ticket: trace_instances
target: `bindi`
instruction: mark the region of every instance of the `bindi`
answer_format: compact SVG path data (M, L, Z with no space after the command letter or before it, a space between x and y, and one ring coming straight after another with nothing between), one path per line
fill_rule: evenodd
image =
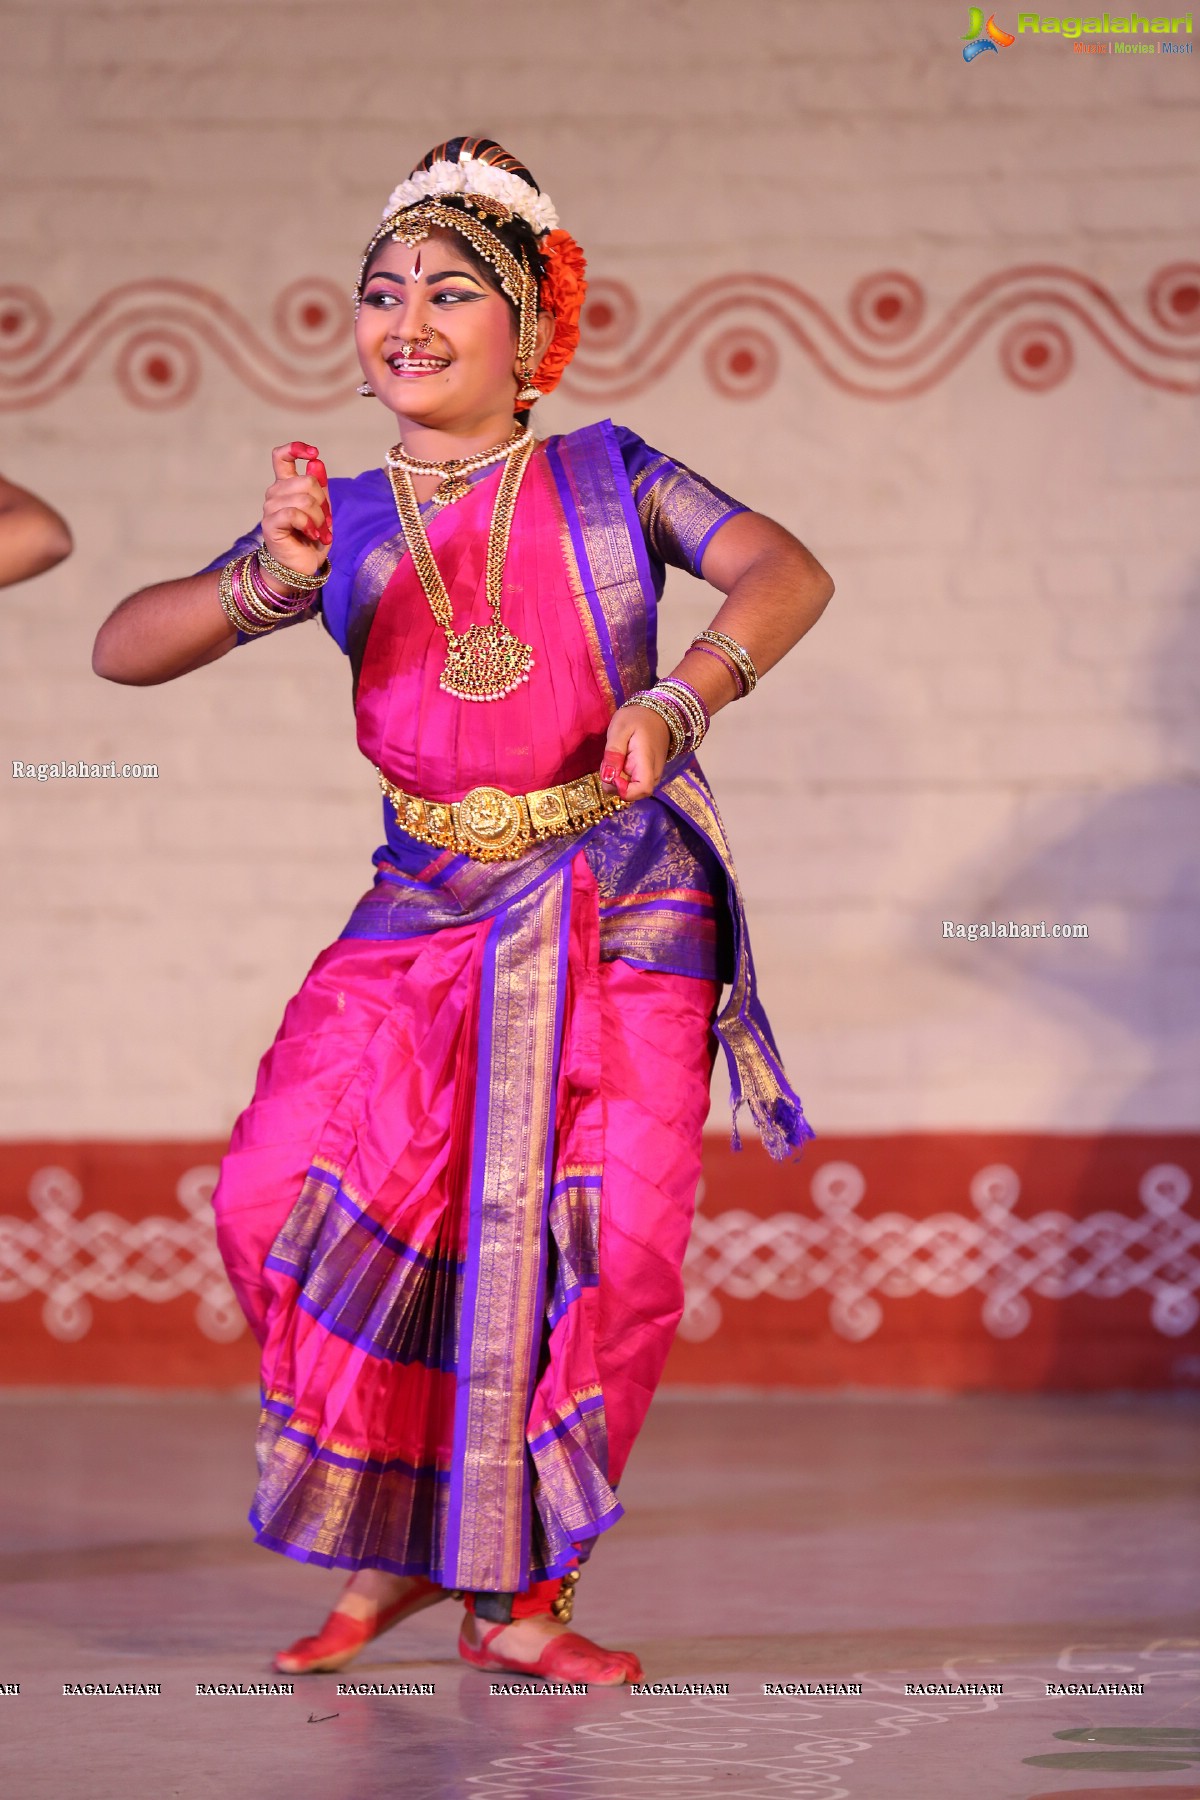
M422 261L420 248L418 248L415 260L412 267L411 274L411 279L416 280L420 278L422 267Z

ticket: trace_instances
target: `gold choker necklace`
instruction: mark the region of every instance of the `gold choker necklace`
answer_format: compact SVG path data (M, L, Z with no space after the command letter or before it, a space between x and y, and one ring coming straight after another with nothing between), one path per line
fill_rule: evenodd
M415 458L406 452L402 444L397 444L387 453L386 461L389 472L401 470L410 475L441 475L443 479L431 498L431 504L437 508L453 503L469 493L471 485L465 478L468 473L488 466L514 454L532 436L528 426L519 426L501 445L466 457L436 461Z
M496 496L488 536L485 590L493 621L487 626L472 624L464 634L455 633L450 599L427 537L406 463L388 461L388 473L408 549L431 611L445 633L449 648L439 685L462 700L487 701L502 698L528 679L533 663L533 650L502 625L500 616L505 560L519 486L536 444L530 432L524 431L519 439L499 453L488 453L491 461L504 454L508 459Z

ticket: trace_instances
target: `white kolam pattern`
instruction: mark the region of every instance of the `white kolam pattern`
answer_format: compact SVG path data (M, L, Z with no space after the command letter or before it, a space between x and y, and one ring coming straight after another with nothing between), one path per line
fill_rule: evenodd
M1166 1338L1181 1337L1200 1319L1200 1221L1186 1211L1192 1183L1184 1169L1166 1162L1149 1168L1139 1181L1140 1212L1095 1211L1077 1219L1057 1210L1018 1216L1019 1177L1004 1163L979 1169L968 1189L975 1213L940 1212L921 1219L893 1211L866 1218L856 1210L866 1191L864 1174L851 1162L828 1162L815 1171L810 1187L815 1211L759 1217L739 1209L697 1216L684 1267L685 1307L680 1334L695 1343L713 1337L722 1323L721 1299L751 1301L762 1295L796 1301L818 1292L829 1295L829 1324L846 1341L864 1341L880 1329L884 1300L979 1293L983 1327L996 1339L1016 1337L1031 1320L1030 1295L1057 1302L1079 1293L1106 1300L1138 1291L1148 1297L1150 1324ZM80 1183L59 1166L39 1169L30 1182L31 1219L0 1215L0 1303L43 1294L42 1320L51 1336L70 1343L87 1335L93 1321L92 1299L164 1302L194 1293L197 1327L214 1342L232 1342L246 1327L224 1273L214 1235L210 1202L217 1170L204 1164L182 1174L175 1191L183 1216L129 1220L108 1212L84 1213Z
M195 1321L203 1335L217 1342L231 1342L243 1334L246 1323L225 1275L215 1237L210 1204L218 1169L204 1164L185 1171L175 1189L183 1217L149 1216L132 1221L110 1212L82 1212L83 1193L77 1178L61 1167L49 1166L36 1171L28 1189L35 1216L31 1220L0 1215L0 1301L17 1301L35 1292L43 1295L42 1319L50 1336L69 1343L87 1336L93 1321L92 1299L119 1301L135 1298L160 1303L195 1294Z
M995 1163L976 1172L969 1185L975 1216L947 1211L917 1219L895 1211L864 1218L856 1210L867 1189L863 1173L850 1162L828 1162L815 1171L811 1185L815 1214L783 1213L764 1218L739 1210L697 1217L685 1264L685 1312L679 1331L693 1342L713 1337L723 1318L718 1296L747 1301L764 1294L792 1301L828 1292L830 1325L844 1339L861 1342L876 1333L884 1317L880 1299L904 1299L924 1292L943 1299L975 1291L983 1296L981 1323L993 1338L1012 1338L1024 1331L1032 1315L1028 1294L1055 1301L1082 1294L1108 1299L1139 1290L1148 1296L1153 1327L1168 1338L1184 1335L1200 1317L1196 1291L1200 1281L1200 1221L1185 1211L1192 1184L1184 1169L1164 1162L1148 1169L1139 1182L1140 1213L1098 1211L1076 1218L1055 1210L1022 1217L1015 1212L1021 1181L1009 1166Z

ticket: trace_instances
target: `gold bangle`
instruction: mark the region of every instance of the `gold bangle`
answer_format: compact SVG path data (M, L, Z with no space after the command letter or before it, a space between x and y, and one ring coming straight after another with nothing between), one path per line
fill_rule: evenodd
M255 592L248 576L249 565L254 561L254 553L250 553L231 567L232 584L240 610L265 629L273 629L293 615L290 611L282 607L276 608L263 602Z
M667 724L670 738L669 760L675 760L687 746L687 732L681 723L682 707L678 713L672 705L651 690L643 690L629 697L624 704L642 706L656 714Z
M259 592L251 572L256 560L256 554L252 551L237 563L235 578L243 610L258 620L273 627L294 617L312 604L307 596L295 596L291 605L285 603L282 596L277 596L269 589Z
M745 647L726 634L709 628L699 633L692 641L695 645L710 644L725 652L742 677L745 695L751 692L757 684L759 677L753 661Z
M688 747L694 751L705 738L709 721L703 705L681 679L668 676L659 680L655 685L654 691L675 699L688 717L690 742Z
M233 575L234 563L221 567L218 586L218 595L223 611L236 632L246 636L262 635L275 627L269 625L256 625L244 614L234 598L233 587Z
M273 556L264 546L260 546L256 553L258 561L264 572L275 576L277 580L299 592L312 592L324 585L331 572L331 566L327 555L318 571L310 576L289 568Z

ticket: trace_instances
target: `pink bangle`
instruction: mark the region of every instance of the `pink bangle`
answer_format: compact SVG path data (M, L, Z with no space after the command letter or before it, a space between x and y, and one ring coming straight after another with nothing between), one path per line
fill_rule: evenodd
M743 676L731 659L727 659L723 653L706 645L693 643L689 648L717 660L724 670L734 676L738 691L737 697L744 697L747 689Z
M285 616L304 610L313 602L311 593L304 591L285 595L269 585L264 577L257 555L246 559L244 566L246 580L253 595L262 605Z
M711 713L704 699L690 683L678 676L673 675L661 679L659 686L681 689L690 696L699 712L702 722L702 730L696 740L697 744L711 727Z

